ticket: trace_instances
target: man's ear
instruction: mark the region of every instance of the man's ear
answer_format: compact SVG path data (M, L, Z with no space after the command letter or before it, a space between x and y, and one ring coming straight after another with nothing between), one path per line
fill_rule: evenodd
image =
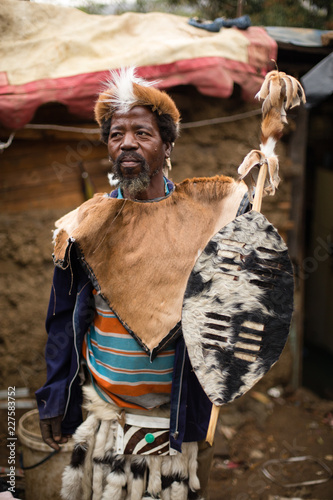
M168 158L170 157L172 149L172 143L170 142L166 142L165 145L165 157Z

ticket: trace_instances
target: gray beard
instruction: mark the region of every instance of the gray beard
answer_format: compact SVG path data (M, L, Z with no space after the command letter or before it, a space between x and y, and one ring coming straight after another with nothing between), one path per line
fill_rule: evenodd
M112 173L114 174L114 178L118 180L119 182L118 186L122 191L126 191L129 195L134 196L141 192L145 190L149 187L151 180L149 173L149 165L143 157L137 153L122 153L115 161L112 167ZM141 160L141 171L138 176L138 177L131 179L124 178L122 173L120 169L120 162L127 156ZM158 170L152 174L155 175L158 171Z
M148 188L150 184L150 179L149 175L145 172L141 172L139 176L139 177L132 179L123 179L125 178L120 179L119 184L120 190L128 192L132 197Z

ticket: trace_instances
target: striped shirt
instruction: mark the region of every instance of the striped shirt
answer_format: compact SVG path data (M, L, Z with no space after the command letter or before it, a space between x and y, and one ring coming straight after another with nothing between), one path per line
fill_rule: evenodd
M167 348L158 354L152 363L148 354L144 351L136 340L126 330L101 296L94 290L95 308L95 316L94 321L85 336L83 344L83 354L90 372L95 389L104 400L115 403L120 407L150 409L170 402L171 385L175 350L174 344L169 344Z

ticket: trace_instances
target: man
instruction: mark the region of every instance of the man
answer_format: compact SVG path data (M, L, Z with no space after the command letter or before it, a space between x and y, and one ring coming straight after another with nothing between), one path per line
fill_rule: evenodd
M36 394L40 415L42 437L56 451L77 428L72 462L64 474L63 498L89 498L94 490L94 498L144 498L144 494L164 498L205 498L212 451L204 442L212 406L192 370L181 332L182 302L188 278L198 255L217 231L247 207L247 186L222 176L185 181L177 186L164 176L179 127L179 112L170 97L136 76L133 69L113 73L105 91L100 94L95 109L96 118L101 128L101 138L107 144L114 177L119 181L118 188L111 193L98 195L61 219L56 223L54 257L56 265L46 326L49 335L46 349L47 382ZM80 364L84 365L87 378L84 388L88 417L82 425L82 398ZM197 442L200 488L196 473Z

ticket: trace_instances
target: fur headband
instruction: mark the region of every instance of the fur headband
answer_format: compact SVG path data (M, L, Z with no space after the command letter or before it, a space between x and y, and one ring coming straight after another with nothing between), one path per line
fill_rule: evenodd
M124 68L118 71L111 71L110 77L106 84L106 90L101 92L95 106L95 119L101 127L103 121L111 117L116 110L120 110L126 112L135 106L148 106L152 108L152 111L156 111L160 114L165 114L170 115L177 128L179 127L180 114L173 100L164 92L152 87L157 82L149 82L135 75L135 68Z

